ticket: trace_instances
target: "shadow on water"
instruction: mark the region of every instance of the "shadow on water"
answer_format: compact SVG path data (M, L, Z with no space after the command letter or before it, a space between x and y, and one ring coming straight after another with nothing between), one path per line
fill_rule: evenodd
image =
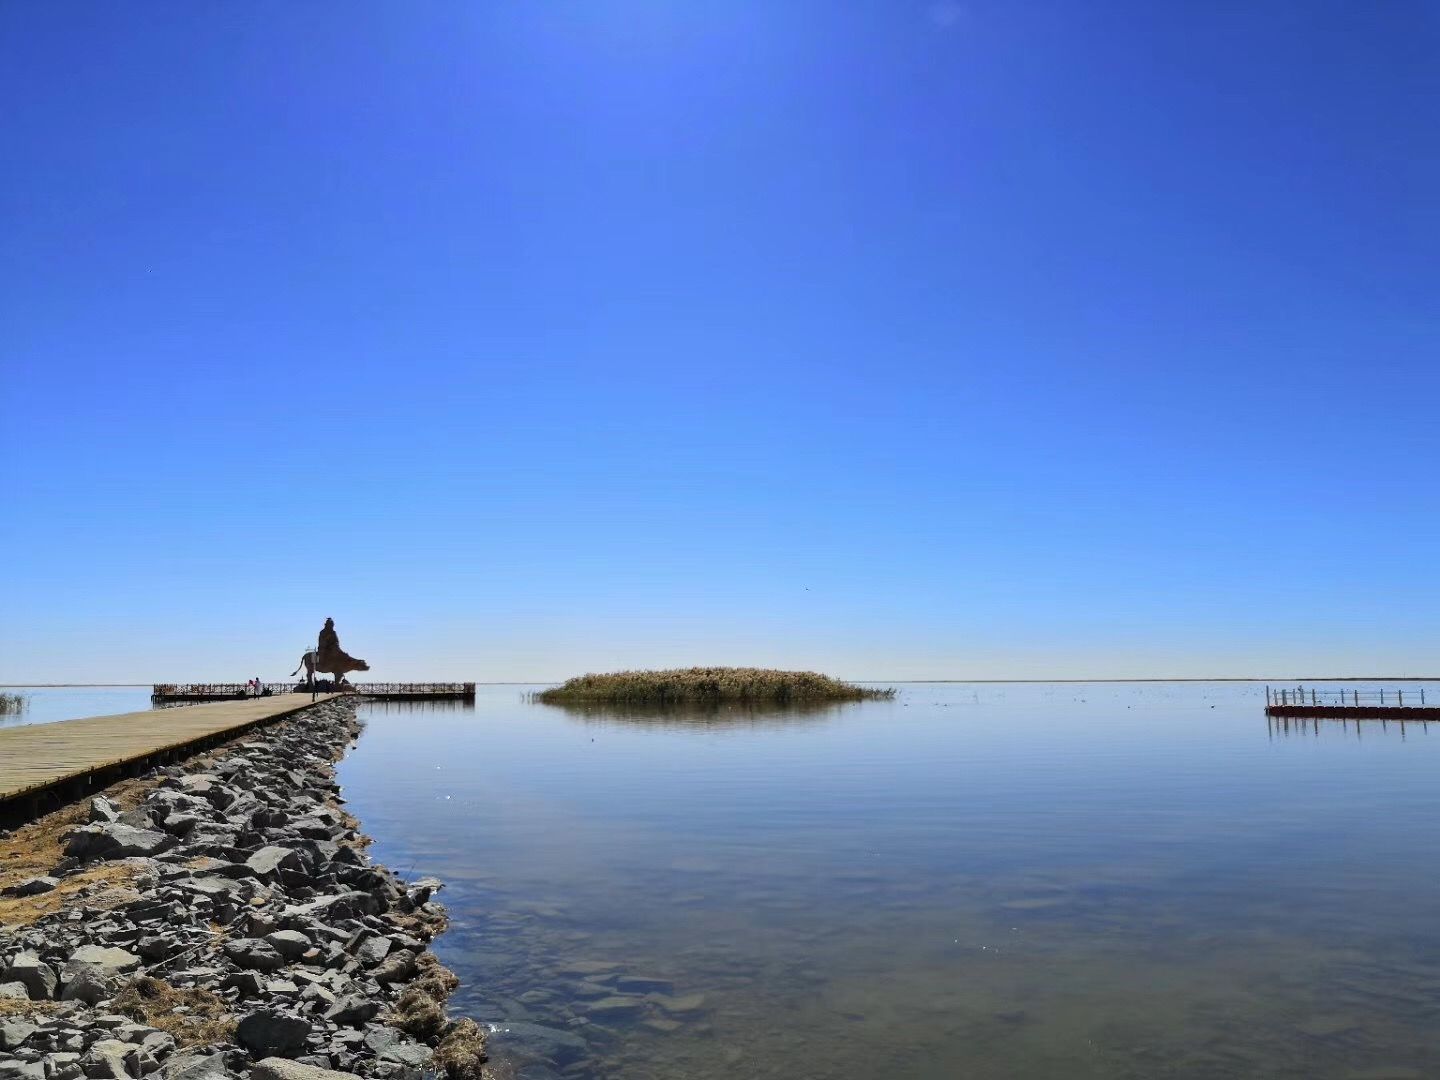
M777 728L803 724L822 724L836 718L848 709L853 709L855 703L819 702L781 705L713 704L658 705L591 703L550 704L536 701L543 709L559 711L569 719L585 724L622 725L672 730L738 728L760 729Z

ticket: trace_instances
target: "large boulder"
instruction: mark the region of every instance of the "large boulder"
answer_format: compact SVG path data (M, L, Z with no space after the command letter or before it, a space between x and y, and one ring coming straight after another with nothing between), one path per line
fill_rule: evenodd
M291 848L273 845L260 848L246 860L246 865L258 876L264 878L277 877L282 868L301 873L305 868L298 853Z
M67 839L65 855L83 860L100 859L116 859L138 856L147 857L157 855L177 844L176 838L162 831L138 828L118 822L87 825L72 830Z
M263 940L273 948L284 958L288 960L297 960L312 947L312 942L305 934L294 930L280 930L267 935Z
M264 1058L250 1067L249 1080L353 1080L352 1074L339 1072L280 1058Z
M82 967L72 972L66 979L59 998L64 1001L79 1001L93 1007L113 994L114 980L98 967Z
M86 945L72 952L64 968L64 975L68 976L72 969L80 966L101 968L111 975L118 975L131 972L140 966L140 958L124 949L95 945Z
M23 1018L13 1018L6 1020L0 1020L0 1050L7 1051L17 1050L26 1039L38 1029L38 1025Z
M133 971L140 966L140 958L125 950L94 945L86 945L74 951L61 970L61 1000L70 1001L77 1000L93 1006L111 995L118 977Z
M235 963L242 968L261 971L275 971L286 965L284 959L276 949L266 941L246 938L227 941L223 947L225 953Z
M192 1051L172 1056L164 1064L162 1073L164 1080L233 1080L235 1075L228 1068L223 1054L202 1055Z
M19 983L24 985L31 1000L44 1000L53 998L58 984L56 973L33 952L22 952L11 963L0 977L0 983Z
M304 1019L269 1010L258 1010L243 1017L236 1028L236 1042L256 1058L291 1056L304 1047L306 1038L310 1031L310 1023Z
M379 1002L359 995L349 995L335 1002L324 1014L324 1018L344 1027L360 1028L374 1018L379 1012L381 1007Z

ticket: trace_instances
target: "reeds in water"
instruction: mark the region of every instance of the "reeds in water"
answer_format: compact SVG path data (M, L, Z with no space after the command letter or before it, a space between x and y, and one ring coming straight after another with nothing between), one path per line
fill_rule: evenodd
M26 697L17 693L0 692L0 716L18 714L24 711L27 701Z
M582 675L537 695L538 700L551 704L582 703L637 704L651 705L740 703L745 704L778 704L853 701L892 698L894 689L869 689L812 672L798 672L764 669L714 667Z

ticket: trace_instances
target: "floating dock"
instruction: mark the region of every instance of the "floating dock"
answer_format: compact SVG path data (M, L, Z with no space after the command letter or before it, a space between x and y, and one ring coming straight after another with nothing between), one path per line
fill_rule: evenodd
M475 701L475 682L412 682L408 683L346 683L342 690L368 699L395 701ZM252 691L245 683L176 683L172 684L155 684L152 689L152 701L158 704L210 702L236 700L258 700ZM259 700L301 694L308 696L313 692L310 683L303 682L263 683ZM328 680L318 680L316 685L325 692L333 688Z
M312 706L309 693L255 698L245 700L0 728L0 817L34 816L60 803L83 797L87 792L157 765L185 757ZM315 701L329 700L337 695L320 694Z
M1376 690L1307 688L1303 687L1275 689L1266 686L1266 716L1281 718L1417 720L1440 719L1440 703L1433 692L1428 702L1425 688L1397 689L1388 688Z

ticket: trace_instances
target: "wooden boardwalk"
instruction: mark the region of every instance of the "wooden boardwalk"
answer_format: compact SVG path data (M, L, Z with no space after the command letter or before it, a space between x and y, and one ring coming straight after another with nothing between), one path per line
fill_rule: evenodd
M180 756L223 741L252 728L311 706L310 695L289 694L276 696L29 725L0 728L0 811L13 811L21 804L28 804L33 812L47 796L77 797L90 788L107 784L128 769ZM328 700L337 695L321 693L315 701Z

